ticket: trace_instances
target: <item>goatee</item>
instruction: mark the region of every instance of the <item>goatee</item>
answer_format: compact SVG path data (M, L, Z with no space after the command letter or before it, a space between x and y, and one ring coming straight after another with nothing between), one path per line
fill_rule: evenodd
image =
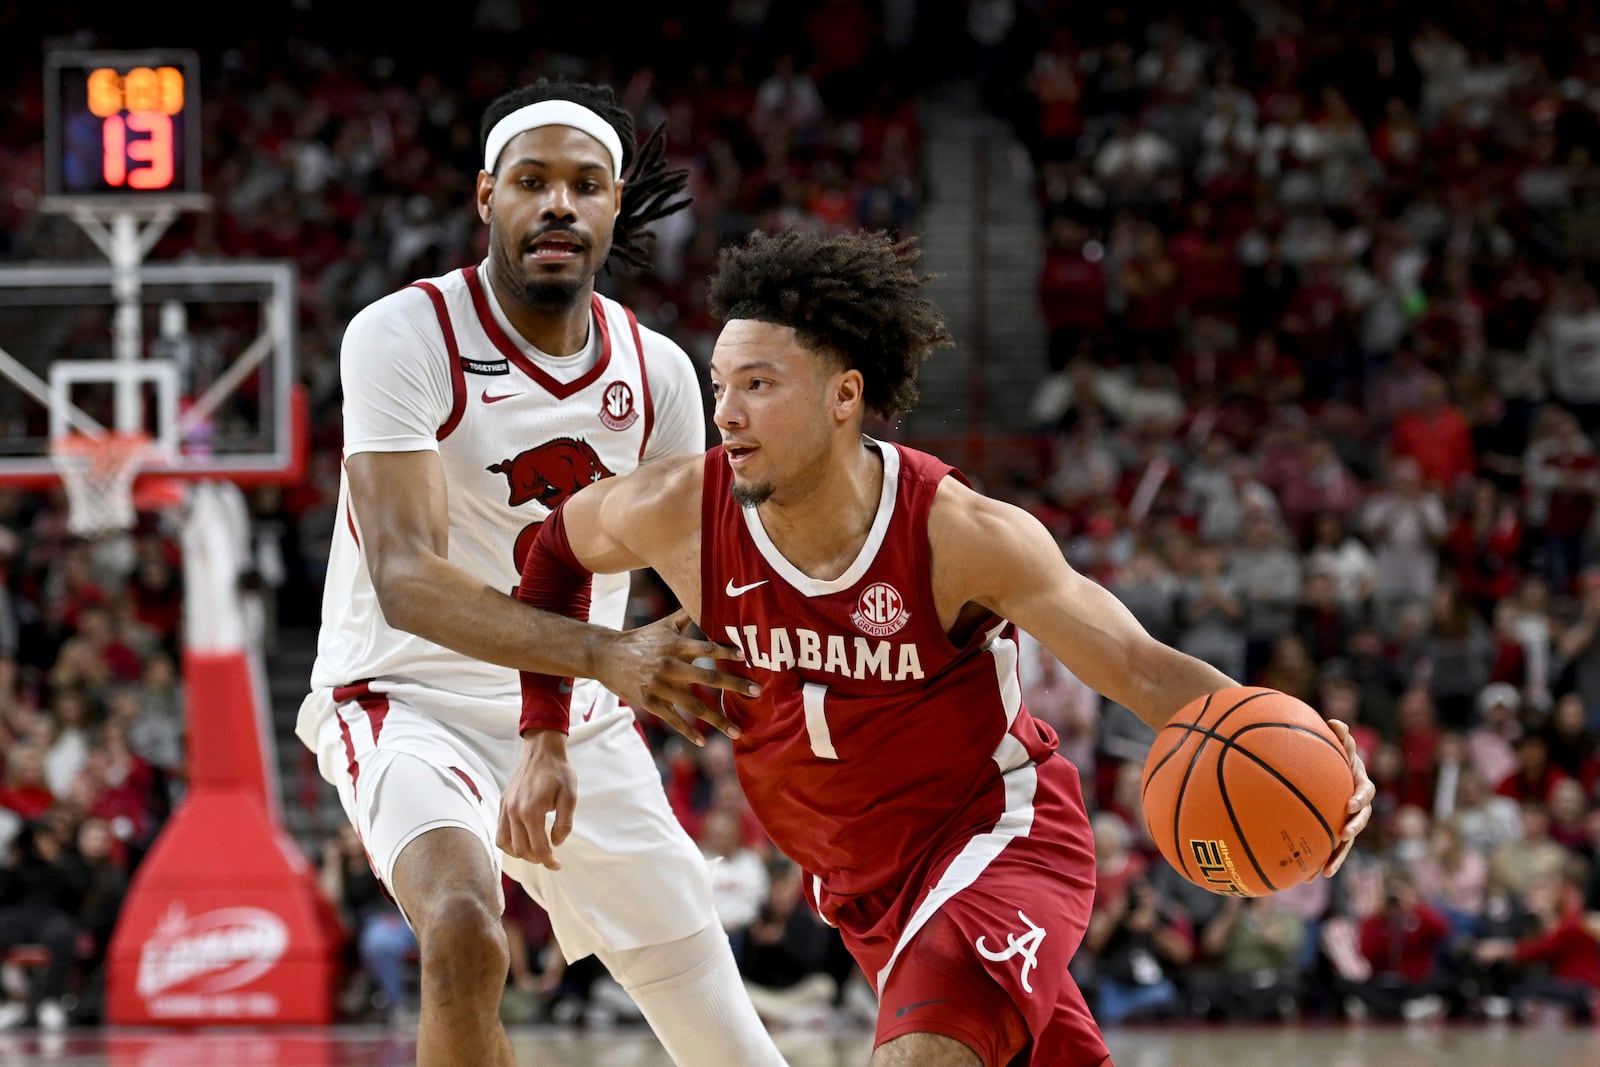
M749 486L742 486L734 482L730 487L731 495L740 506L745 509L753 509L764 503L771 498L774 493L774 487L769 481Z
M523 287L523 300L531 308L546 312L560 312L569 310L577 305L585 284L577 281L552 280L550 281L525 281Z

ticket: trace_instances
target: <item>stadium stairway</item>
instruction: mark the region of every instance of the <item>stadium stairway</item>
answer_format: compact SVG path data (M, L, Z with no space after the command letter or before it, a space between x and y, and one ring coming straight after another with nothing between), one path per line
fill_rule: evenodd
M334 789L319 776L313 757L294 735L295 720L306 691L316 651L317 628L282 626L264 658L273 727L272 747L276 754L284 824L311 861L318 861L323 840L345 820Z
M929 293L945 314L957 347L936 353L922 369L922 402L904 423L907 438L938 439L970 434L1016 435L1027 432L1029 402L1046 369L1045 336L1036 293L1044 255L1032 170L1026 151L1005 122L983 108L971 79L958 79L929 92L924 104L924 164L930 188L919 228L925 253L924 268L935 276ZM981 380L983 396L975 405L975 388Z

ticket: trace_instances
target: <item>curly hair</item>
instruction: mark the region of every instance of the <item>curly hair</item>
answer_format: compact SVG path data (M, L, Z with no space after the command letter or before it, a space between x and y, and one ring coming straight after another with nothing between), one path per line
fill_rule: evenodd
M618 104L611 87L587 83L542 79L501 95L488 106L481 120L479 134L480 157L492 129L501 118L527 105L547 100L568 100L592 110L616 129L623 151L622 167L624 186L620 210L614 225L611 257L632 268L646 271L650 266L649 251L653 235L647 228L649 224L685 208L692 198L681 195L688 186L689 170L667 168L665 160L664 125L657 128L642 145L637 145L634 118Z
M914 237L896 241L884 231L866 231L840 236L821 236L793 228L776 233L755 233L741 246L722 249L710 290L711 307L719 320L750 319L791 327L806 347L832 354L863 374L865 405L872 412L888 419L913 407L918 397L917 368L935 349L954 345L941 313L919 290L931 277L916 272L922 253Z

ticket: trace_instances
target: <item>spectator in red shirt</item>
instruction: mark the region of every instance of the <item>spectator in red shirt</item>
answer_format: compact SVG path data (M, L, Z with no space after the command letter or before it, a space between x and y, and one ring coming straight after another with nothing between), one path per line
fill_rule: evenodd
M1371 968L1370 981L1350 985L1345 991L1383 1018L1422 1018L1443 1013L1447 1006L1446 997L1458 1002L1460 995L1440 966L1440 954L1452 931L1447 917L1422 899L1407 868L1396 863L1385 874L1383 907L1361 921L1359 931L1360 952Z
M1530 893L1528 905L1540 923L1540 931L1520 940L1496 939L1481 941L1474 951L1479 963L1512 960L1521 970L1520 980L1513 987L1513 999L1518 1016L1528 1001L1554 1002L1563 1006L1580 1022L1594 1022L1600 1014L1600 933L1585 917L1583 902L1588 870L1581 858L1573 856L1555 876L1539 880Z
M1448 492L1455 489L1475 474L1477 467L1470 425L1462 412L1451 403L1444 378L1430 373L1422 381L1418 406L1399 415L1391 432L1391 450L1394 455L1410 456L1416 460L1426 481Z
M1402 763L1399 787L1399 800L1402 805L1413 805L1424 810L1432 809L1439 740L1442 734L1438 725L1433 699L1426 689L1415 686L1402 695L1398 708L1399 724L1398 746Z
M1082 224L1065 214L1053 219L1047 232L1045 258L1039 281L1040 308L1048 335L1049 368L1052 373L1061 371L1082 348L1084 343L1102 337L1106 324L1106 289L1102 264L1103 252L1098 245L1090 246L1087 231Z
M0 806L16 813L26 821L42 817L54 804L55 799L45 782L44 753L31 745L18 745L7 754L5 782L0 788Z
M1497 785L1495 793L1520 801L1531 800L1547 804L1555 782L1567 776L1550 762L1548 741L1544 734L1528 730L1517 739L1518 770Z
M1456 521L1447 539L1445 553L1454 571L1461 594L1472 603L1485 619L1490 619L1495 604L1511 596L1519 580L1518 556L1522 543L1522 525L1514 501L1506 497L1493 482L1481 479L1475 483L1469 507Z

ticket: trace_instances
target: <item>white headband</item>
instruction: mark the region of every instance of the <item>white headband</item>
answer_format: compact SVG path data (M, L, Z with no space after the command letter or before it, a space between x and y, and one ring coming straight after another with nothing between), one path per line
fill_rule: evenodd
M594 111L580 104L565 100L544 100L523 107L505 116L496 123L486 138L484 169L492 173L506 144L517 135L532 129L554 125L571 127L589 135L601 143L609 152L613 166L613 180L620 180L622 172L622 147L620 138L614 127Z

